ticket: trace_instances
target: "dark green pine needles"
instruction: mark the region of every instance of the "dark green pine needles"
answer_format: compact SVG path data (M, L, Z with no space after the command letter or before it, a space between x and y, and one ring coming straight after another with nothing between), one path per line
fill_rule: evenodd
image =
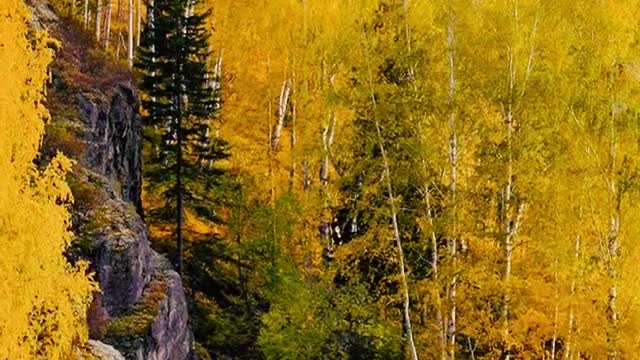
M222 172L214 167L215 162L228 157L226 141L214 135L213 123L220 108L219 75L209 72L207 64L211 55L205 23L210 11L200 11L199 0L150 0L148 4L148 19L136 59L136 67L141 76L140 88L143 93L146 150L145 155L145 175L150 191L164 203L146 214L156 223L163 223L175 228L174 234L177 247L172 253L179 272L183 270L184 237L186 232L184 226L185 210L208 221L217 221L212 192Z

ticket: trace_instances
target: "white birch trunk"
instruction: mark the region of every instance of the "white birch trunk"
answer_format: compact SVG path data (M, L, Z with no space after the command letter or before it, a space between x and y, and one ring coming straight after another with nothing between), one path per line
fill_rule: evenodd
M503 111L507 134L507 144L506 184L503 190L502 196L501 217L503 232L503 249L505 265L503 276L503 281L505 284L505 289L503 297L502 315L505 339L509 333L509 308L511 299L510 297L509 284L511 279L514 229L518 224L514 222L510 213L511 212L513 185L513 166L512 147L513 125L513 110L514 92L516 77L514 61L515 52L512 46L508 47L508 102ZM507 354L505 359L509 360L511 355ZM518 213L521 213L519 208Z
M564 353L564 359L573 359L574 344L573 343L573 336L575 329L575 321L574 307L576 294L579 263L580 245L580 236L576 236L575 247L573 273L570 289L570 298L568 318L568 328L566 346L566 350Z
M296 133L296 119L297 113L296 104L294 100L291 105L291 128L290 151L291 156L290 171L290 180L289 187L290 191L294 191L295 182L296 162L296 158L294 153L297 139L296 138L297 134Z
M453 266L453 273L448 293L449 315L447 330L447 336L449 343L449 358L455 360L456 332L456 315L457 307L456 303L457 289L457 244L458 240L457 217L457 173L458 151L456 121L456 106L455 102L456 84L454 42L454 34L453 11L449 8L449 17L447 29L447 48L449 67L449 106L450 110L448 123L449 131L449 150L450 172L450 184L449 188L450 194L452 217L451 221L452 225L447 239L450 259Z
M397 248L403 294L404 298L404 305L403 309L405 326L409 343L412 360L418 359L413 336L413 331L410 316L410 301L407 277L405 269L403 249L397 219L397 213L391 178L390 168L383 141L380 124L376 118L375 122L378 139L378 144L382 155L385 178L391 212L392 221L394 236ZM375 103L375 99L372 96L372 99Z
M513 245L513 241L517 231L525 204L521 203L517 211L516 219L513 219L510 213L512 203L513 181L513 164L512 147L513 125L513 95L515 84L514 50L510 46L508 55L509 87L509 101L504 115L507 128L507 159L506 172L507 182L503 191L502 216L504 236L503 246L505 265L503 280L505 284L505 290L503 298L502 315L505 339L509 336L509 314L511 298L510 291L510 286L512 271ZM507 349L506 360L512 359L508 349Z
M102 22L101 23L102 13L102 0L97 0L96 12L95 33L96 42L99 42L101 38Z
M609 296L607 304L607 308L609 320L609 327L607 335L607 341L609 348L608 358L612 360L618 358L617 349L617 331L619 316L617 308L618 289L617 286L617 261L618 257L619 241L618 237L620 228L621 198L620 190L616 183L616 158L615 109L612 109L611 124L611 132L609 160L610 172L610 177L608 181L611 203L613 207L610 216L610 225L606 243L607 255L606 263L610 283Z
M322 130L323 152L323 161L321 166L320 177L321 184L324 186L327 186L329 181L329 168L331 149L333 142L335 132L336 122L336 116L334 111L332 109L328 123L324 126Z
M222 88L222 76L223 54L223 49L221 49L219 54L217 58L213 73L213 77L211 87L214 92L219 92ZM215 110L219 109L221 105L219 101L215 105Z
M509 313L511 298L509 285L511 280L514 243L525 209L525 202L518 202L516 212L512 215L513 201L514 178L513 169L513 156L514 108L516 79L515 52L514 45L510 45L508 49L508 104L502 108L507 129L507 147L506 184L503 190L502 199L501 218L504 235L503 245L504 249L505 267L503 278L505 285L505 293L503 299L502 314L505 338L509 335ZM520 97L524 96L526 88L526 83L533 69L533 63L535 51L534 39L537 32L538 20L536 15L532 29L530 40L530 46L525 74L521 89ZM515 31L518 31L518 4L517 0L514 4L514 13ZM506 360L511 359L511 354L507 353Z
M128 57L129 67L131 68L133 67L134 47L134 7L133 0L129 0L128 3L129 4L128 11L128 54L127 52Z
M281 89L279 101L277 122L273 133L272 142L272 147L276 152L278 149L280 140L284 126L284 121L286 116L286 112L288 107L291 83L287 77L284 82Z
M373 88L373 78L369 62L369 52L366 43L366 38L364 32L362 33L365 47L371 99L373 108L373 116L376 130L378 146L379 147L383 163L384 177L388 194L388 199L390 208L394 238L397 247L399 267L400 268L401 290L404 298L403 315L404 325L410 350L410 356L411 360L418 360L410 314L410 300L408 283L404 260L404 255L397 217L397 212L388 157L385 149L381 130L381 126L377 117L377 103Z
M403 0L404 27L406 46L408 54L411 55L412 51L411 29L409 25L409 0ZM412 63L409 66L409 80L414 83L414 89L416 89L415 78L415 69Z
M558 327L559 305L559 291L558 286L559 288L558 271L558 262L557 258L555 262L554 279L554 299L555 307L554 305L553 324L553 331L552 342L551 359L556 360L558 333Z
M141 3L142 0L136 0L136 47L139 47L141 42L141 29L142 25L141 24L142 20Z
M83 7L83 23L84 29L86 29L88 28L89 18L89 11L88 0L84 0Z
M321 234L322 238L329 247L329 249L333 249L334 243L334 239L332 235L333 231L331 224L331 218L327 219L326 217L330 212L330 204L331 202L329 190L329 169L331 152L336 126L336 117L335 110L332 106L329 113L327 122L323 125L322 132L322 137L323 157L319 177L324 197L323 201L324 212L321 225ZM328 76L328 82L333 93L335 94L335 75ZM323 65L323 82L327 75ZM308 169L308 162L305 164Z
M108 50L109 48L110 43L111 23L112 14L113 0L107 0L107 6L105 14L105 33L104 46L105 50Z
M322 126L322 149L323 151L322 164L320 168L320 183L325 187L329 185L329 163L331 156L331 147L333 144L333 139L335 135L336 127L336 118L335 109L332 108L329 113L329 121ZM335 95L335 75L331 75L329 78L329 85L331 86L331 90Z

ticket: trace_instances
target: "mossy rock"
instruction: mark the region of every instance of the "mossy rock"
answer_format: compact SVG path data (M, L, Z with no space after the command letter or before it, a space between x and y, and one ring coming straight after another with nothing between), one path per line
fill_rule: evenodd
M116 350L111 346L95 340L90 340L83 346L75 349L73 360L124 360L122 354Z
M193 350L197 357L197 359L204 360L213 360L213 359L207 350L201 343L195 341L194 346L194 350Z
M159 312L161 304L166 297L168 284L166 276L162 275L154 278L145 289L142 298L133 306L131 310L122 316L112 319L106 326L104 332L104 340L111 344L127 356L133 355L135 351L144 345L145 338L150 332L153 324Z
M96 245L95 239L97 235L103 227L109 224L108 212L103 209L105 203L108 198L104 189L106 185L100 179L94 178L84 173L77 165L73 172L68 176L67 183L68 183L74 198L73 212L74 216L74 231L75 236L72 245L72 249L80 255L86 257L90 256L95 249Z

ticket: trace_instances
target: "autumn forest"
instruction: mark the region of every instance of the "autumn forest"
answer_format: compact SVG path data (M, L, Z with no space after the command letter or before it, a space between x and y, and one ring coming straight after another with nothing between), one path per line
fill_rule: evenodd
M0 9L0 294L0 359L411 359L640 359L640 1L634 0L42 0L3 0ZM135 238L155 255L132 255L122 239L104 256L111 232L118 239ZM90 342L114 350L111 358L87 353ZM106 130L90 138L80 132L83 117L91 130L107 122ZM89 103L111 108L104 117L86 115ZM117 282L135 284L118 293L110 279L123 271ZM184 312L177 332L175 309Z

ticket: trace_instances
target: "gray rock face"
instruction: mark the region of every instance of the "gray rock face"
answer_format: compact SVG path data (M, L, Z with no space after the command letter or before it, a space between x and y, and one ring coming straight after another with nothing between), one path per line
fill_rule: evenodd
M117 200L110 200L100 209L106 212L99 216L107 215L110 222L95 238L97 251L93 257L93 264L102 292L100 298L102 305L111 316L121 315L139 300L154 271L152 261L152 253L147 236L145 225L137 214L133 214L126 204Z
M182 311L187 305L182 285L180 276L167 265L165 260L156 256L156 264L158 269L162 269L167 279L167 295L161 303L159 309L158 313L151 327L151 333L147 340L148 352L147 360L182 359L187 359L191 351L191 346L193 339L188 327L188 317L186 312Z
M93 101L83 94L77 96L80 119L87 125L85 140L88 146L83 163L87 166L104 175L119 185L122 198L134 204L138 213L142 215L141 193L142 179L142 124L139 112L139 103L136 91L126 84L118 84L113 93L109 102L101 102Z
M75 357L76 360L125 360L124 356L119 352L111 346L95 340L89 340L85 347L84 351L77 351Z
M31 26L38 30L44 30L49 28L50 24L55 24L59 22L59 18L56 13L55 13L51 4L45 1L31 0L26 0L25 3L29 6L31 11L34 15L31 21Z
M180 276L173 270L169 270L166 274L168 278L168 289L167 296L161 304L159 312L152 326L150 336L148 358L150 360L177 359L185 359L189 356L192 340L192 336L188 328L188 315L183 310L187 305L183 290Z

